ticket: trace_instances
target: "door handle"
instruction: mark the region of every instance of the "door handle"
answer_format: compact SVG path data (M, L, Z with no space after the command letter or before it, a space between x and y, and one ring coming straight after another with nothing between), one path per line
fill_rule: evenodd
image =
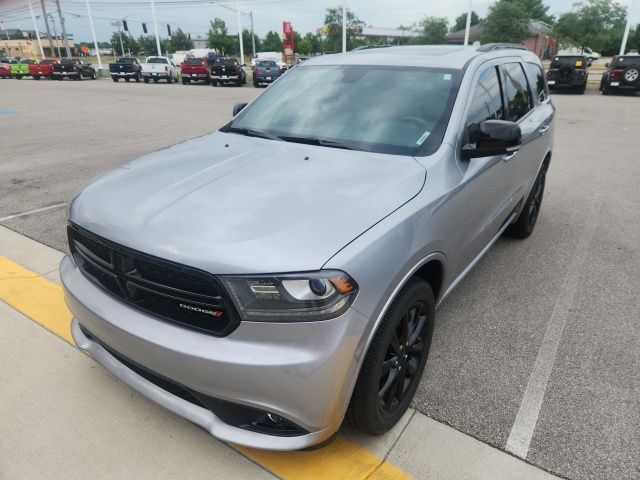
M518 153L518 151L514 151L514 152L507 154L506 153L503 157L503 161L508 162L510 162Z
M549 125L545 125L540 128L539 129L540 134L544 135L549 129L550 127Z

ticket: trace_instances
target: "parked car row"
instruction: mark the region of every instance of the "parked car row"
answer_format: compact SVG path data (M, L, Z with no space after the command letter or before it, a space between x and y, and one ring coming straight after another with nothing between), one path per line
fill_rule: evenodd
M65 59L59 60L45 59L38 61L27 58L14 59L0 58L0 78L15 78L19 80L25 77L30 77L37 81L43 78L48 78L54 80L62 80L65 78L72 78L76 80L92 79L95 80L97 76L95 69L86 61L77 59Z
M589 73L588 69L591 65L591 58L585 54L578 55L569 54L565 55L558 55L553 58L547 73L547 82L550 90L570 89L582 94L586 91ZM608 95L617 91L640 91L640 54L632 52L625 55L614 56L610 63L605 64L606 69L601 78L600 89L603 95Z

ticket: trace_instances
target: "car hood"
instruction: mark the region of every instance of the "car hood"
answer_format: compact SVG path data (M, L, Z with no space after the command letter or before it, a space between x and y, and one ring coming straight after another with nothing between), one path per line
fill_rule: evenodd
M152 153L101 177L84 189L71 203L68 214L71 221L102 237L143 252L219 274L236 273L269 273L313 270L318 269L344 246L419 193L425 182L426 170L411 157L387 155L289 143L218 132Z

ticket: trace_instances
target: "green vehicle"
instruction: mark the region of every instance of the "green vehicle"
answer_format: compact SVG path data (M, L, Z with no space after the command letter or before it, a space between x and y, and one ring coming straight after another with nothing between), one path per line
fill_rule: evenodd
M10 71L12 76L17 79L22 79L22 77L30 75L29 70L29 65L36 63L36 60L31 59L27 58L21 58L23 59L18 59L14 61L11 65Z

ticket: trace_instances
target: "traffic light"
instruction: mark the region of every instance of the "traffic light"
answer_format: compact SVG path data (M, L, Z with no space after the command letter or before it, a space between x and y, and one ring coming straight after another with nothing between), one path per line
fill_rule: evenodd
M144 23L142 23L142 28L144 33L146 34L148 33L146 24Z
M169 38L170 37L172 36L171 29L170 25L167 25L167 30Z
M123 20L122 22L124 31L126 32L130 31L128 29L128 25L126 20Z

